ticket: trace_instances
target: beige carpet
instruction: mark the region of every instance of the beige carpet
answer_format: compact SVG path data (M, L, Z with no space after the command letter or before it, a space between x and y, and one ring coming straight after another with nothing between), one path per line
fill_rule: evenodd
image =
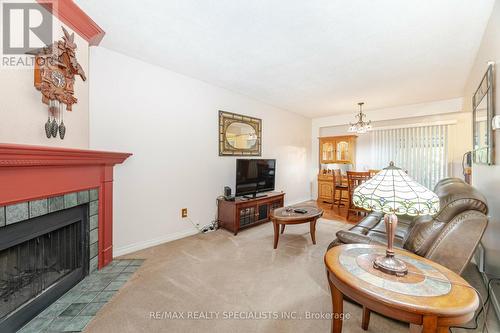
M235 236L224 230L197 235L137 252L124 257L147 259L143 265L127 283L98 314L88 327L86 332L240 332L330 332L330 319L304 319L309 314L328 314L331 309L331 301L323 261L324 252L338 230L350 226L339 222L321 220L317 226L317 245L312 245L308 225L287 226L285 234L281 236L277 251L272 249L273 231L270 223L246 230ZM368 332L408 332L408 326L373 314ZM352 315L344 324L344 332L365 332L360 328L361 308L345 301L344 310ZM204 312L213 319L188 319L189 311L193 315L200 315ZM265 316L279 316L283 314L303 319L266 319ZM240 312L240 316L261 318L259 319L228 319L228 316ZM185 318L172 319L176 314Z

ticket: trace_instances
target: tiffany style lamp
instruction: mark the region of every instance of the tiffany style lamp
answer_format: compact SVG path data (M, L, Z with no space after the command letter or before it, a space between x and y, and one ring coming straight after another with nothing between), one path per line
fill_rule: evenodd
M439 209L439 199L435 193L411 179L404 171L399 168L395 167L392 161L389 166L378 173L374 177L357 187L354 191L352 200L355 205L370 211L385 212L384 220L387 232L388 246L385 256L381 256L375 259L374 264L374 268L389 274L400 276L406 275L408 271L405 263L394 256L393 245L394 237L398 222L397 215L407 215L411 216L428 215L435 215Z

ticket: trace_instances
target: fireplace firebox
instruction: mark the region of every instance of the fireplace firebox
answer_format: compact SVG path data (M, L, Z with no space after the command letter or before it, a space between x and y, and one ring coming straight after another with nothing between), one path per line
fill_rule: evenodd
M0 231L0 332L14 332L56 300L75 285L87 275L89 270L89 244L88 205L85 204L3 227Z

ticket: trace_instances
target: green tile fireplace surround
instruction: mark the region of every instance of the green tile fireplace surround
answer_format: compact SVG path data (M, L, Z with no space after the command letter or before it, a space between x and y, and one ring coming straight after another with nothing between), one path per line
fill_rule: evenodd
M4 207L0 207L0 228L17 223L21 223L26 220L62 210L78 206L79 205L88 204L89 228L89 272L93 272L97 270L98 264L98 214L99 200L98 189L88 190L70 193L63 195L9 205Z

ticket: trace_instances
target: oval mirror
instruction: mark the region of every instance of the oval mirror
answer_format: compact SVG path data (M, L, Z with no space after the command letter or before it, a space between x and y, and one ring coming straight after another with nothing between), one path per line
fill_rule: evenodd
M225 138L228 144L237 149L249 149L255 146L257 139L257 134L254 128L248 124L240 122L233 122L226 128Z

